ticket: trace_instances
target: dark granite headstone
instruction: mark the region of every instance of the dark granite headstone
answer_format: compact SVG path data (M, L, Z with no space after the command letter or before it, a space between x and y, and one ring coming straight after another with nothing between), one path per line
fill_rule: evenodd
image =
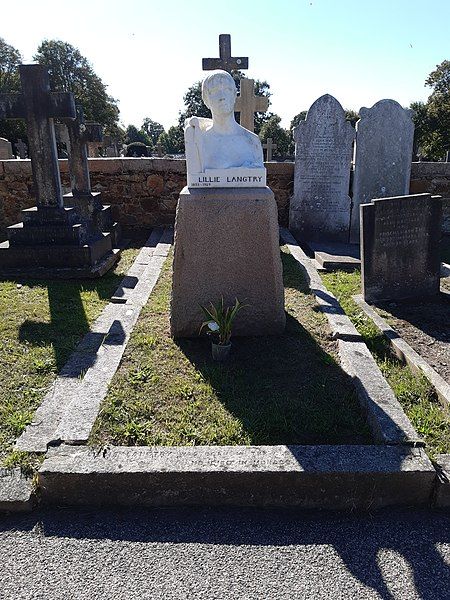
M379 301L426 297L438 294L440 286L440 246L442 211L442 197L429 194L420 194L377 199L368 204L361 205L361 243L362 291L366 301L372 303Z

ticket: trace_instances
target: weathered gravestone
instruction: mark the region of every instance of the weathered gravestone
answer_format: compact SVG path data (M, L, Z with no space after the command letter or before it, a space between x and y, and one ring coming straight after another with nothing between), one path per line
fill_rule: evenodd
M349 195L349 185L351 165L352 144L356 133L345 117L345 112L340 104L333 96L326 94L315 101L309 110L305 121L300 122L294 131L296 146L295 154L294 191L290 206L290 229L305 240L321 242L348 242L351 207L351 201Z
M4 160L13 159L14 157L12 150L12 147L11 142L4 138L0 138L0 160Z
M378 102L371 108L361 108L359 112L361 117L356 126L355 167L353 182L353 203L350 242L359 243L359 206L375 198L390 197L408 194L413 150L414 125L412 119L412 111L404 108L394 100L385 99Z
M262 96L256 96L254 93L254 79L241 78L240 83L240 95L236 98L235 111L240 114L240 125L252 132L254 131L254 116L255 112L267 112L269 105L269 98Z
M58 162L53 118L67 118L72 119L76 116L74 99L72 93L51 93L48 70L44 65L19 65L22 94L0 94L0 118L24 118L27 124L29 147L37 206L22 211L23 222L7 228L8 241L0 244L0 271L5 275L26 275L38 277L90 277L102 275L117 260L112 251L110 235L92 236L80 219L75 208L64 208Z
M374 303L378 301L425 297L438 294L440 285L440 246L442 211L442 197L429 194L415 195L376 199L369 204L364 204L360 206L361 220L361 246L362 288L364 297L367 302Z
M186 123L185 138L188 185L180 194L176 215L171 312L171 332L174 337L194 337L199 335L200 325L204 319L200 306L218 302L222 296L227 305L233 304L236 298L249 306L237 314L234 332L239 335L261 335L282 333L285 325L284 294L279 245L279 231L276 205L273 192L265 185L266 177L260 140L255 134L236 123L234 116L236 89L232 76L224 71L218 71L206 77L203 86L203 99L212 111L212 119L190 118Z
M68 160L72 192L64 195L64 205L70 207L74 207L85 225L93 235L101 235L105 232L109 233L113 248L118 248L120 232L118 224L113 220L110 205L103 205L101 201L101 192L92 192L91 188L87 152L87 143L92 142L101 142L103 138L102 125L98 123L85 123L83 109L79 104L76 108L77 118L66 122L68 137L68 144L69 155Z

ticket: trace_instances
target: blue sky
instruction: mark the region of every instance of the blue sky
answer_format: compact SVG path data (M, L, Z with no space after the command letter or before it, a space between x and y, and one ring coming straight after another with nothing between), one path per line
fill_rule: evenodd
M183 96L189 86L202 77L201 58L218 56L218 37L220 33L231 33L233 56L249 56L248 77L267 79L273 94L270 109L282 117L282 124L287 127L295 114L308 108L316 98L325 93L333 94L344 107L358 110L362 106L371 106L381 98L393 98L406 107L413 100L425 100L431 91L423 86L425 79L438 63L450 58L450 0L358 0L276 0L229 0L225 3L208 0L94 0L86 1L22 0L16 3L3 3L0 24L0 37L19 49L28 63L42 39L61 39L78 47L108 86L109 93L118 99L123 123L141 125L143 118L148 116L167 127L176 123Z

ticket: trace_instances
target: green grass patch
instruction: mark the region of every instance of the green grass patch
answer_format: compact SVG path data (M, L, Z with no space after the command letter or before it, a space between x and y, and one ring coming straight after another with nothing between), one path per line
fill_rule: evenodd
M158 282L141 314L127 347L120 367L113 380L96 422L90 442L94 445L230 445L370 443L371 439L352 384L337 362L336 345L330 337L326 319L317 306L305 283L295 260L285 249L282 254L286 297L287 325L285 333L280 336L233 338L232 358L227 364L214 363L211 358L210 340L206 338L173 341L169 334L169 307L171 284L171 259L166 261Z
M11 466L33 467L37 458L12 451L14 441L31 421L34 413L60 370L77 344L89 330L92 323L99 315L137 254L139 248L129 248L122 253L121 259L114 270L98 280L57 281L29 280L0 281L0 466Z
M338 271L321 275L326 287L336 296L343 308L354 324L368 346L382 372L417 431L426 440L428 453L433 457L440 453L450 453L450 419L443 409L432 386L424 376L415 376L409 368L392 356L388 342L372 322L350 297L360 293L360 271L350 272Z

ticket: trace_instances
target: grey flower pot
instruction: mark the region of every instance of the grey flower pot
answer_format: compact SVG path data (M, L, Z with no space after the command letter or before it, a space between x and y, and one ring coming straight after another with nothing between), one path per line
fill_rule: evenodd
M229 357L232 344L223 345L212 343L212 356L213 360L220 362L226 361Z

